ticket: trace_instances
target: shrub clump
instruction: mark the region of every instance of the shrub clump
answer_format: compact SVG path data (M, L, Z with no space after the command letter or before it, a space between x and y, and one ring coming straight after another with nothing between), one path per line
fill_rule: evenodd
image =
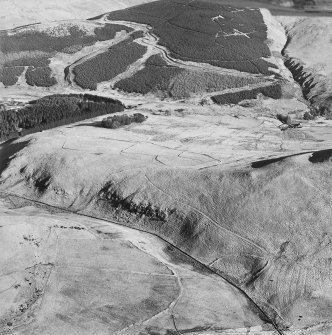
M132 123L141 123L145 121L148 117L140 113L136 113L130 116L129 116L125 114L123 115L119 115L108 117L103 119L101 123L101 126L105 128L115 129L125 125L128 125Z

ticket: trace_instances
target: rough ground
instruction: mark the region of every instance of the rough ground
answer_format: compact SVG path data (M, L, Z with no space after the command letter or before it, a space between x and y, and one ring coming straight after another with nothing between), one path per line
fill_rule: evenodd
M310 20L280 18L279 22L263 11L268 28L269 48L282 76L289 81L289 94L278 100L260 97L239 106L217 106L208 102L209 94L181 101L161 100L156 96L133 96L110 90L102 83L97 94L118 98L128 106L126 114L141 113L149 117L144 123L129 125L115 130L100 128L101 117L34 134L0 144L0 333L20 335L68 334L167 335L255 334L328 335L332 334L332 264L331 193L332 121L321 118L313 121L303 121L302 116L308 107L290 73L282 63L281 50L285 47L290 56L312 68L317 67L312 51L303 45L305 36L288 40L281 23L296 37L302 26L312 33ZM77 88L61 86L46 90L17 85L10 89L1 88L1 99L9 105L16 105L10 100L24 102L46 94L75 92ZM294 122L301 122L302 128L281 130L282 123L275 118L278 113L291 116ZM329 73L329 59L327 55L321 58L325 79ZM81 57L97 51L92 48L82 51ZM328 20L319 19L317 25L329 25ZM148 46L155 45L152 40L145 40ZM58 63L72 61L67 57Z
M1 333L48 334L124 334L176 333L176 329L188 333L195 333L197 328L204 330L234 329L238 332L258 331L271 328L260 317L254 305L242 294L224 280L158 238L108 222L74 214L58 212L51 208L45 207L34 208L33 204L14 197L1 195L1 244L7 252L1 254L1 278L0 282L1 300Z
M330 317L330 236L331 232L327 219L330 215L329 150L309 160L311 152L279 161L275 158L331 147L330 120L320 124L309 122L301 129L281 132L275 119L238 107L221 109L213 106L197 107L171 103L162 103L132 109L150 116L146 122L115 130L98 128L98 118L22 138L24 148L11 158L2 174L1 194L14 194L82 214L102 218L158 235L235 285L254 301L265 314L264 320L284 332L295 333L309 327L307 334L311 334L314 326L327 327ZM209 333L208 327L217 328L216 333L224 333L219 328L243 328L238 324L229 326L221 312L212 312L218 315L218 321L200 322L195 316L196 327L183 325L181 330L200 327L191 333ZM73 307L68 312L75 320L64 318L65 327L74 327L82 313ZM90 311L85 322L94 329L101 327L95 319L100 316ZM18 148L13 143L2 146L2 157L11 156ZM30 323L36 333L43 334L42 321ZM90 274L80 279L83 286L96 281ZM87 247L78 244L79 258L89 263L89 256L79 256ZM107 312L108 319L123 320L122 314ZM244 321L245 326L256 327L262 323ZM67 247L63 247L68 258L73 251ZM143 315L137 316L138 320L148 318L141 307ZM40 239L46 239L47 231L39 233ZM20 329L31 329L25 321ZM209 307L214 300L214 296L205 303ZM61 300L56 305L63 311L62 303L67 304ZM80 305L85 298L74 298ZM59 278L71 282L73 277ZM201 287L193 284L197 293ZM42 319L44 311L36 313ZM47 315L52 318L53 307ZM46 265L54 261L43 261ZM231 330L241 334L242 330Z

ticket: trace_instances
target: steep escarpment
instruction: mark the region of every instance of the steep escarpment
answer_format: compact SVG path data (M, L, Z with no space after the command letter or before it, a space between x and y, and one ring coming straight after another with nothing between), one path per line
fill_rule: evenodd
M320 106L331 96L332 86L332 69L330 59L332 48L331 40L332 22L331 18L304 18L278 17L280 21L284 26L288 39L283 51L285 59L285 64L289 69L293 75L295 81L299 83L302 89L304 97L314 106Z

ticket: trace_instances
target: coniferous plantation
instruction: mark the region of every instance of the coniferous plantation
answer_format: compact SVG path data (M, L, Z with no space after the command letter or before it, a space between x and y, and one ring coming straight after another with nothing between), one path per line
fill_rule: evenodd
M244 100L249 99L256 99L257 95L260 93L267 97L269 97L273 99L277 99L281 98L282 94L281 86L278 82L270 85L257 88L250 90L240 90L230 93L226 93L217 95L212 98L214 102L221 105L224 104L236 104Z
M10 110L0 110L0 139L5 140L9 138L18 136L19 133L26 134L51 128L62 125L71 123L101 115L109 114L119 112L124 110L123 104L118 101L113 99L100 97L87 94L74 94L66 95L59 94L44 97L40 99L32 101L25 107L16 111Z
M124 31L129 33L132 29L126 26L114 24L96 25L89 34L86 27L75 24L65 25L67 24L61 23L49 29L44 29L38 24L23 28L10 32L5 31L0 33L0 43L1 47L0 62L0 83L7 87L15 85L26 67L28 67L25 76L26 83L31 86L44 87L50 87L58 83L51 72L50 63L50 59L58 53L71 54L76 52L85 47L90 46L98 42L110 40L114 38L118 32Z
M270 50L264 41L267 37L267 29L259 10L243 9L236 11L233 7L219 3L205 3L201 1L186 1L180 2L169 0L154 2L129 8L125 10L112 12L107 16L111 20L124 20L147 24L152 27L152 32L159 37L159 44L168 48L172 57L187 61L205 62L215 66L256 74L270 75L269 68L277 67L261 58L270 56Z

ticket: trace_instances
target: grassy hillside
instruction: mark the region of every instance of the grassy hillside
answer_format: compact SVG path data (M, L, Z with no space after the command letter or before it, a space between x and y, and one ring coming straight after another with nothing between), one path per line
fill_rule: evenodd
M311 159L309 154L286 159L256 168L249 167L222 171L218 169L206 170L180 169L152 166L133 165L133 157L124 158L120 155L98 158L79 151L67 151L58 149L56 158L50 146L37 141L14 161L3 175L7 189L16 192L24 189L27 196L87 214L114 220L121 224L156 234L207 266L246 292L261 308L280 330L285 330L291 325L298 327L308 327L318 323L331 321L330 311L332 304L328 291L331 284L331 236L329 219L331 215L330 196L332 190L331 175L330 151L314 155ZM115 158L120 170L106 169L107 164L115 163ZM42 151L42 160L31 151L39 147ZM30 161L35 162L25 168Z

